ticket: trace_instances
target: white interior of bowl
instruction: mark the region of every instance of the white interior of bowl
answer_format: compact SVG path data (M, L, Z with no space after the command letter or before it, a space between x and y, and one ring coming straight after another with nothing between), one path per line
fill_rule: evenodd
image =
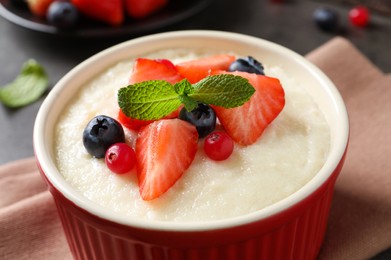
M151 229L170 230L200 230L229 227L262 219L288 208L309 195L327 180L342 158L348 142L348 117L342 98L333 83L318 69L301 56L281 46L258 38L233 33L212 31L177 31L142 37L117 45L95 55L77 66L61 79L47 97L38 113L34 128L34 144L36 156L42 168L50 182L69 199L79 206L94 214L106 219L123 224ZM112 214L99 205L92 203L67 183L57 169L53 155L53 142L54 126L58 117L75 92L90 79L108 67L124 59L135 57L140 57L144 54L167 48L204 48L231 51L240 54L261 57L263 62L271 66L279 66L303 84L318 103L323 111L331 127L331 147L329 157L321 171L307 184L294 194L268 207L256 212L234 218L215 221L182 223L178 223L133 219Z

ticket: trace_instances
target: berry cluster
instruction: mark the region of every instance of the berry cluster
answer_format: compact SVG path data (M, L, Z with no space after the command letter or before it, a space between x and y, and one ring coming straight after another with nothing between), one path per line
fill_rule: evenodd
M231 55L222 54L175 64L165 59L148 59L142 58L136 59L129 81L131 85L153 80L163 80L174 84L184 79L194 83L198 82L211 75L232 74L247 79L256 91L247 102L240 106L232 108L225 108L200 102L196 103L194 109L189 111L184 107L180 107L175 111L162 118L155 120L143 120L129 117L119 108L118 120L105 116L97 116L86 126L83 136L83 142L86 149L93 157L104 158L108 168L115 173L121 174L131 171L136 164L140 193L141 197L145 200L151 200L157 198L168 190L190 166L195 157L198 147L202 146L206 156L215 161L222 161L228 159L234 151L234 143L243 146L251 145L258 139L269 124L278 116L285 104L284 91L278 79L265 76L263 65L251 56L238 59ZM123 127L138 132L134 149L125 143Z
M82 15L83 16L91 20L101 22L113 26L118 26L124 23L125 19L128 17L131 19L142 19L155 13L167 5L169 0L112 0L108 1L102 0L12 0L11 2L15 7L28 9L36 17L45 19L50 24L60 29L69 29L77 26Z
M133 149L125 143L125 135L121 124L116 120L108 116L100 115L95 117L88 123L83 132L83 144L88 153L97 158L105 158L106 164L110 170L116 173L121 174L128 172L135 166L135 153Z
M340 19L337 11L331 8L323 7L319 7L321 8L316 9L313 15L313 18L317 26L322 30L330 32L338 30L340 25ZM350 10L348 15L350 23L355 26L362 28L366 27L369 23L370 19L370 14L368 10L365 6L356 6Z

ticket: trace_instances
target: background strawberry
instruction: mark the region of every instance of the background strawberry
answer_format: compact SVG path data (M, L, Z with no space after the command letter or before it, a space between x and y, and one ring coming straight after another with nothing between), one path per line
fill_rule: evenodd
M123 23L124 19L123 5L122 0L108 0L110 1L102 0L70 0L76 7L80 12L87 16L92 18L109 24L115 26L121 25Z
M249 145L255 142L262 134L266 128L279 114L282 110L285 104L285 93L278 79L256 74L241 72L236 72L214 71L213 74L217 74L228 73L246 78L255 89L255 92L248 102L247 102L242 106L230 109L214 106L215 111L221 123L226 131L236 143L243 145Z
M127 14L131 17L136 19L140 19L148 16L154 13L159 10L163 7L168 3L168 0L125 0L125 6Z
M140 195L145 200L151 200L160 196L164 193L182 176L184 172L191 164L194 158L198 148L198 136L196 128L192 125L179 119L163 119L150 124L140 130L136 143L137 172L139 183Z
M42 17L45 17L50 4L55 0L27 0L27 4L30 10L34 15Z

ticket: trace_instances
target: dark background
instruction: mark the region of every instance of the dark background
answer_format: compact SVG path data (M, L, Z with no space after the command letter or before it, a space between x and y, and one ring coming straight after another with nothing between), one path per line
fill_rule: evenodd
M391 73L391 15L372 12L371 23L367 28L362 29L351 26L346 15L352 6L347 3L343 4L335 1L315 1L297 0L276 2L271 0L212 0L206 8L189 18L171 25L155 30L149 30L144 34L167 31L190 29L207 29L237 32L259 37L278 43L304 55L336 36L342 36L348 39L377 66L385 73ZM23 28L4 19L0 18L0 86L4 86L15 78L24 62L30 58L34 58L45 67L50 79L50 89L65 74L76 65L97 52L120 42L142 35L128 34L117 37L102 37L88 38L62 37L33 31ZM21 109L8 109L0 104L0 164L22 158L33 156L32 134L35 117L44 97L38 101ZM319 30L315 25L312 18L313 11L320 6L328 6L339 12L342 29L334 33L329 33ZM377 260L391 259L391 249L373 258Z

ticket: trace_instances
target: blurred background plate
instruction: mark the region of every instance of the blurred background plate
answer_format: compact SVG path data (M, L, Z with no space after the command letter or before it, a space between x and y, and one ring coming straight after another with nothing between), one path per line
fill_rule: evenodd
M107 37L131 35L135 35L145 33L149 31L154 30L179 22L196 14L206 7L211 0L171 0L167 6L166 6L158 12L146 18L140 20L126 19L123 25L115 27L83 17L76 28L68 31L59 30L55 27L47 23L45 19L36 17L27 9L14 6L10 0L0 0L0 15L9 21L22 27L35 31L56 35L75 37L81 37L85 38L92 37Z

